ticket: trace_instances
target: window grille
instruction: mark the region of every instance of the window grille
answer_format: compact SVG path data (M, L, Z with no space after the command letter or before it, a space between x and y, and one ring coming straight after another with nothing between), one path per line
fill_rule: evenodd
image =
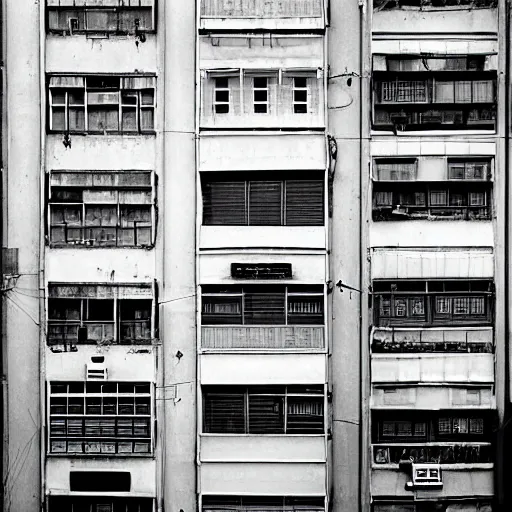
M117 497L105 495L107 496L48 496L48 512L154 512L154 500L151 498L141 498L132 496L128 497Z
M147 455L152 453L152 392L150 383L51 382L49 386L49 454L75 454L101 456L109 456L123 454L136 454Z

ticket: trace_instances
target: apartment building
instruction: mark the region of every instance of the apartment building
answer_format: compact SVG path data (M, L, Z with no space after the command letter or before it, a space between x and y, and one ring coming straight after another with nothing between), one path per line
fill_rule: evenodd
M3 124L3 242L4 508L11 511L178 512L354 511L367 512L491 512L504 504L503 427L506 423L507 275L507 47L504 2L462 0L343 2L339 0L45 0L41 2L3 2L6 81Z

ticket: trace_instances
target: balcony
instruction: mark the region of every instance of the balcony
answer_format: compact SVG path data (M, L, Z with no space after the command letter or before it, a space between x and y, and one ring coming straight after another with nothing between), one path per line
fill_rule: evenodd
M295 350L299 349L310 350L321 350L325 347L323 326L285 326L279 327L257 326L242 326L238 327L226 326L209 326L202 327L201 348L205 350L242 350L246 349L255 350Z
M374 56L374 101L373 124L375 129L400 131L411 130L444 130L477 129L494 130L496 115L496 72L492 60L485 56L466 56L443 58L379 56Z
M493 451L491 447L490 443L469 443L453 444L447 443L435 444L429 443L423 445L411 444L401 445L389 444L391 445L377 444L373 444L373 461L374 467L389 464L394 464L398 465L401 462L411 461L415 463L463 464L487 464L492 462Z
M323 29L325 25L324 0L234 0L201 0L201 23L200 28L208 30L245 29L265 29L269 30L288 29L302 30Z

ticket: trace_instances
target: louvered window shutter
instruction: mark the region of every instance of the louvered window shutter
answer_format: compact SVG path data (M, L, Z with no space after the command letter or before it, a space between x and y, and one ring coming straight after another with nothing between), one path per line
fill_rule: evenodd
M254 395L249 394L249 433L254 434L259 434L284 433L284 396Z
M246 75L243 79L244 99L243 111L242 113L246 115L250 115L254 114L254 91L253 87L254 81L254 76L250 75Z
M203 223L206 225L244 225L247 223L246 218L246 181L226 182L214 182L207 182L203 184Z
M245 296L245 305L244 318L245 324L252 325L285 325L285 299L284 290L281 292L277 291L273 292L260 293L257 291L248 290Z
M282 182L278 181L251 181L249 184L249 225L282 225L282 210L281 206L282 198Z
M287 420L286 433L292 434L295 433L322 433L324 430L324 408L323 397L289 397L287 405Z
M324 191L323 180L288 180L285 182L286 190L286 225L291 226L304 226L308 225L315 226L320 226L324 225Z
M278 81L277 76L269 76L267 80L268 86L268 113L273 115L277 115L282 114L279 103L280 98L278 92Z
M204 399L204 428L206 433L245 433L245 397L244 393L206 393Z
M203 119L211 121L214 114L213 103L215 78L207 79L209 78L202 78L203 101Z

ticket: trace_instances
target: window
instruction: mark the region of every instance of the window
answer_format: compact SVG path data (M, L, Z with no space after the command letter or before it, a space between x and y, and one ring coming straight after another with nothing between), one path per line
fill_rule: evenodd
M416 182L412 183L407 181L393 183L385 182L373 182L373 221L383 221L432 218L448 218L456 220L490 220L492 211L491 190L492 184L488 182L467 181L439 182Z
M155 87L155 77L145 76L95 76L50 76L49 81L49 103L50 107L49 126L50 131L57 132L118 133L150 133L154 131Z
M460 281L405 281L374 281L373 288L375 303L374 313L375 317L375 324L380 326L421 325L427 326L444 325L483 325L490 324L492 320L492 303L493 297L492 282L484 280Z
M152 452L152 396L150 383L82 382L51 382L49 386L49 453L54 454L75 454L99 456L109 456L123 454L142 454L147 455Z
M138 34L155 30L154 15L155 0L146 0L141 6L139 1L135 7L135 1L130 5L122 0L83 0L79 2L54 2L47 0L47 31L61 33L105 32L113 34ZM58 5L65 3L69 5Z
M293 105L295 114L303 114L308 113L308 85L306 77L293 77Z
M417 172L417 161L414 159L408 160L410 159L388 160L379 159L375 161L374 168L376 172L376 177L378 181L412 181L416 180Z
M402 130L479 128L494 129L496 112L496 71L491 69L485 56L464 56L440 58L416 56L408 57L375 55L374 60L374 127L378 128Z
M225 70L221 69L203 69L201 73L202 77L201 90L202 103L201 114L201 127L224 128L282 127L321 127L325 124L323 117L323 79L319 70L306 70L268 69L264 70L244 69Z
M254 113L263 114L267 114L269 111L269 81L267 77L253 77L253 97Z
M492 413L480 411L414 411L414 413L403 411L381 411L373 413L372 426L372 442L374 446L374 462L378 464L395 463L408 460L418 463L463 463L488 462L492 460L491 442L493 434L493 420Z
M300 511L315 512L323 512L325 508L323 497L312 497L302 496L298 497L288 496L229 496L203 495L202 500L202 512L224 512L228 510L235 512L267 512L271 511L276 512L296 512Z
M489 179L490 175L491 162L488 160L448 160L448 174L450 180L473 180L484 181Z
M50 284L48 303L48 328L47 339L49 344L110 344L147 344L152 342L153 291L150 285L62 285Z
M50 176L49 211L50 242L52 246L132 247L150 247L153 243L153 219L152 174L148 172L123 171L119 172L77 172L51 171Z
M243 287L235 286L222 287L214 286L203 286L202 301L202 315L201 320L203 325L324 325L324 303L323 286L266 286L248 285Z
M229 79L226 77L219 77L214 79L215 80L214 103L214 110L216 114L225 114L229 113L230 109L230 94Z
M128 497L114 497L108 496L74 496L70 497L64 496L49 496L49 512L154 512L153 505L155 501L151 498L141 498L132 496Z
M236 176L228 175L213 178L203 173L202 178L203 206L203 225L237 225L324 226L324 179L309 179L305 176L294 176L300 179L279 179L279 175L271 176L266 179L260 175L258 179L247 179L243 180Z
M204 433L256 434L324 434L324 394L323 385L318 386L277 386L238 388L232 388L225 386L213 387L203 386L204 414Z

